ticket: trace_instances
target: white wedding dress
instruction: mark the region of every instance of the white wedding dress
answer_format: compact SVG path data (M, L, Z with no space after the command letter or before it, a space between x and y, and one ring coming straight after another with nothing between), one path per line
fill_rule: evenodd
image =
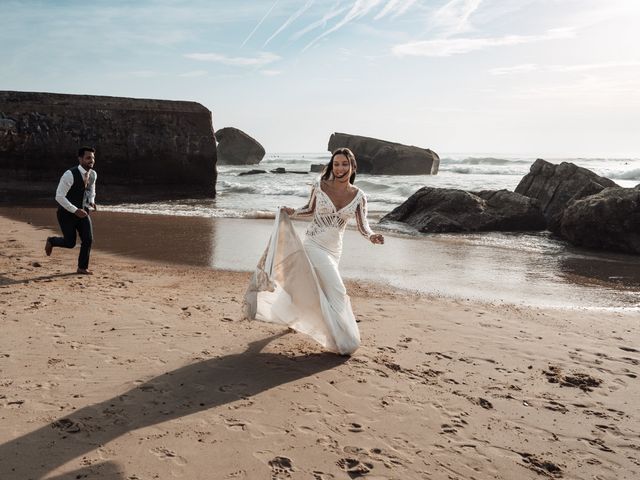
M303 243L296 233L288 215L284 212L276 213L274 229L267 247L252 278L245 296L245 314L247 318L286 325L295 330L310 336L329 350L341 354L352 354L360 345L360 335L346 290L338 270L344 232L349 219L355 218L359 232L368 239L373 234L367 220L367 202L365 194L359 188L353 200L343 208L338 210L318 182L313 185L309 202L305 207L295 210L294 216L313 216Z

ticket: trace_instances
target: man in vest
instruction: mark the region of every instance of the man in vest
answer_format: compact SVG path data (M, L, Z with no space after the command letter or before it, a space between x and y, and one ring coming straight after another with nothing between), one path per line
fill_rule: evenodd
M78 165L66 171L62 176L58 185L55 198L59 205L57 213L58 221L64 237L49 237L46 242L45 249L46 255L50 257L53 247L75 248L76 242L76 231L79 235L81 240L81 247L79 255L77 273L90 275L93 273L88 269L90 253L93 237L92 223L89 214L89 206L96 211L95 198L95 186L97 175L93 168L95 161L95 150L90 147L81 147L78 151Z

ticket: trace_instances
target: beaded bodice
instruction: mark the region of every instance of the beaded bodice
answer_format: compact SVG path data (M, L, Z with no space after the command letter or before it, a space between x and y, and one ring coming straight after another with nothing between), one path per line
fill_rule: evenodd
M356 194L350 203L339 209L334 205L328 194L323 191L319 181L313 185L309 201L306 206L295 210L294 215L299 216L314 216L306 232L306 236L313 237L328 233L333 230L341 237L346 227L348 220L353 217L356 219L356 224L359 231L364 237L369 238L373 233L369 226L367 218L367 201L366 196L362 190L358 189Z

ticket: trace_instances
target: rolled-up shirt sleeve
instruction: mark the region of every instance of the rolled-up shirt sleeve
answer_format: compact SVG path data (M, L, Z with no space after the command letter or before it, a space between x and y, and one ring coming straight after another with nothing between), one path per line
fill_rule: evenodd
M96 186L97 174L94 170L90 170L90 174L89 181L87 188L86 196L87 202L90 205L95 203L96 191Z
M56 193L55 199L61 206L71 213L75 213L77 209L66 197L66 196L73 184L73 175L69 169L61 177L57 188Z

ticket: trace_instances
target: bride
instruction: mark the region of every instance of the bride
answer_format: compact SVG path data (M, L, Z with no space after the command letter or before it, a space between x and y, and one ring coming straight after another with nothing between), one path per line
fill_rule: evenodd
M334 152L319 181L312 186L310 198L306 206L298 209L283 207L276 213L275 227L268 245L253 276L245 297L245 315L249 318L286 325L295 330L310 336L329 350L341 354L349 355L357 349L360 343L360 335L345 287L338 270L338 264L341 256L343 236L348 220L354 217L360 233L374 244L384 244L384 237L371 231L367 219L367 200L363 191L353 185L357 167L355 156L348 148L340 148ZM314 216L306 231L304 242L301 242L292 225L289 216Z

